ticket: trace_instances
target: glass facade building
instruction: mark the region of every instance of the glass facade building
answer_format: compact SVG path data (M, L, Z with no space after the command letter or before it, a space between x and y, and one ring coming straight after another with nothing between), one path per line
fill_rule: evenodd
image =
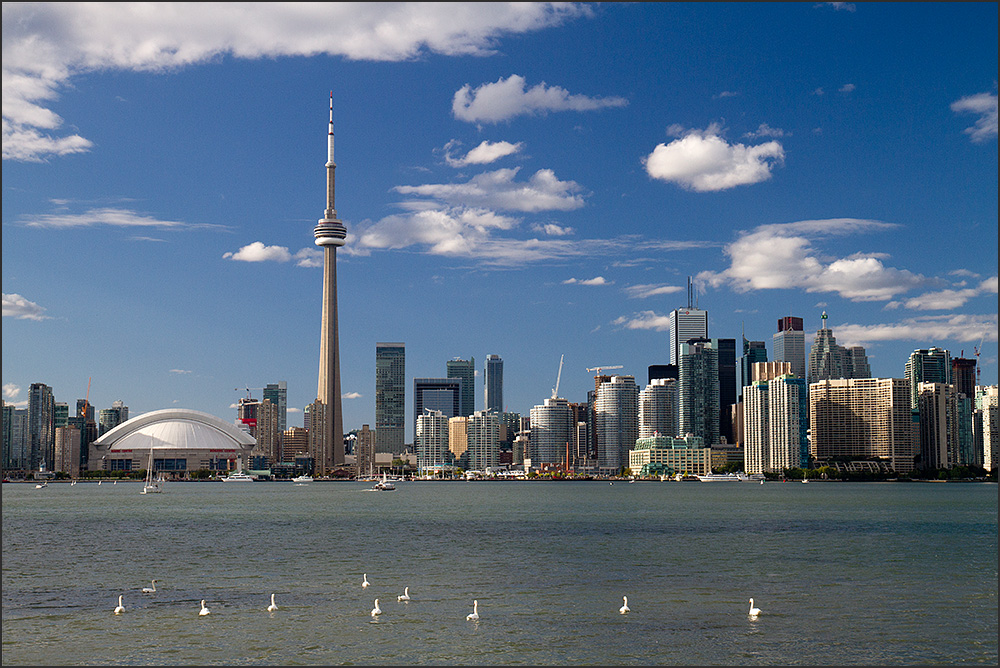
M402 453L405 446L405 343L396 343L376 343L375 417L376 452Z

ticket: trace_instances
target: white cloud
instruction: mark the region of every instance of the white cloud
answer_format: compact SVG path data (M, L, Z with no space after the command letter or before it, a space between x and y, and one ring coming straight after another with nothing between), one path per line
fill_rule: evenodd
M951 110L957 113L972 113L980 115L974 126L967 128L963 131L970 136L971 141L978 143L986 141L998 135L998 94L981 93L975 95L964 97L954 102L950 106Z
M586 4L567 3L226 3L4 3L2 35L3 101L3 159L33 161L89 150L92 142L77 134L57 135L64 120L47 108L74 77L90 72L112 70L160 72L206 62L224 55L248 59L327 54L356 60L389 61L413 60L429 53L451 56L485 56L495 53L500 37L543 29L593 12Z
M753 131L745 133L744 137L752 139L763 137L778 137L791 136L791 133L787 133L783 130L779 128L772 128L765 123L761 123L756 131Z
M212 224L195 224L161 219L127 209L108 207L91 209L81 213L68 213L62 212L22 216L19 221L29 227L59 229L105 226L127 228L145 228L178 229L228 229L228 226Z
M784 152L780 144L774 141L754 146L747 146L743 144L729 144L717 134L716 128L711 127L704 132L691 131L682 138L673 141L669 144L660 144L643 160L647 173L653 178L676 183L685 188L700 192L717 191L760 182L770 179L772 166L783 164Z
M357 399L363 396L361 393L355 392L345 392L347 393L342 393L341 398L344 399Z
M718 99L732 97L736 96L740 93L729 91L723 91L713 96L713 99Z
M824 95L824 90L822 87L818 87L812 91L812 94L815 95L820 96Z
M228 252L223 255L223 258L236 261L249 262L263 262L268 261L287 262L293 258L287 247L279 246L266 246L262 242L256 241L242 247L236 252Z
M838 340L863 345L873 342L911 340L927 344L948 340L959 342L977 342L982 338L988 341L997 341L998 318L996 313L983 315L961 314L916 317L895 323L864 325L847 323L836 325L835 329Z
M827 6L832 8L837 11L843 11L854 12L856 11L856 7L854 3L844 2L826 2L815 4L813 8L817 8Z
M475 164L488 164L507 156L519 152L523 147L523 143L519 142L515 144L504 141L494 142L484 141L470 151L463 158L453 158L450 151L460 143L453 140L444 147L446 163L453 167L463 167Z
M574 227L562 226L554 223L538 224L531 224L531 229L549 236L568 236L575 233Z
M897 225L864 219L826 219L760 226L748 232L742 232L736 241L726 246L724 253L731 259L730 268L718 273L708 271L699 273L698 279L713 286L728 285L737 292L768 289L804 288L808 292L834 292L851 301L869 301L888 300L901 293L929 283L929 279L917 274L887 266L882 261L888 257L883 253L856 253L844 258L832 259L814 247L814 241L827 236L853 234L891 229Z
M852 83L847 83L837 90L842 93L849 93L854 91L857 87Z
M176 369L171 369L170 368L169 373L181 375L190 374L193 372L190 370L177 369L175 368Z
M467 183L447 184L431 184L416 186L398 186L394 189L400 193L430 197L452 206L485 207L509 211L532 212L551 210L570 211L584 206L582 189L575 181L560 181L551 169L540 169L526 182L515 182L520 167L487 172L474 176Z
M598 276L590 279L581 279L571 278L563 281L563 284L575 284L591 286L600 286L610 284L603 276Z
M646 298L661 295L677 293L685 289L683 287L660 284L640 284L629 286L624 289L629 298Z
M642 311L629 316L621 316L611 323L629 329L635 329L661 331L669 331L670 325L670 318L666 315L660 315L652 311Z
M904 304L906 308L917 310L948 310L962 307L971 299L982 294L997 294L997 277L995 276L982 281L976 288L954 289L948 289L924 294L907 300Z
M549 112L564 111L587 111L610 107L623 107L629 103L622 97L591 98L585 95L573 94L558 86L548 86L543 82L526 90L526 80L521 76L514 74L506 79L501 78L495 83L482 84L474 89L467 83L454 94L452 108L453 114L457 119L470 122L483 122L496 123L521 115L543 115Z
M10 400L16 399L19 396L21 389L19 386L13 383L5 383L3 386L3 395L5 399Z
M12 317L20 319L26 319L39 321L49 319L49 316L43 315L46 309L16 293L8 294L3 292L2 297L2 317Z

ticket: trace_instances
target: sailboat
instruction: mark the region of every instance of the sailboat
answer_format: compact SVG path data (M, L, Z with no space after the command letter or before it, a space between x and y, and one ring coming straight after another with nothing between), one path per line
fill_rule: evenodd
M388 480L385 473L383 472L382 480L378 481L373 487L374 490L381 491L391 491L396 489L394 483Z
M145 483L141 494L162 493L162 488L161 481L158 479L154 480L153 459L153 451L151 448L150 450Z

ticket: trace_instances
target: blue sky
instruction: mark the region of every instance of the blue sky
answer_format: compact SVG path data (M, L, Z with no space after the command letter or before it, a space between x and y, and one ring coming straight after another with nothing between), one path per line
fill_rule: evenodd
M667 314L687 303L687 278L692 276L713 337L770 341L780 316L803 316L810 343L825 311L839 344L866 346L874 376L901 377L910 351L937 345L969 358L980 345L981 383L997 383L997 3L747 3L527 4L453 3L191 4L3 4L3 400L23 406L30 383L43 382L70 405L87 394L98 410L121 398L134 414L180 406L235 420L236 399L269 383L287 381L293 426L316 394L322 269L311 229L323 214L329 93L335 98L337 209L350 234L337 262L345 430L374 424L375 344L404 341L408 396L414 377L446 376L446 360L474 357L480 376L488 353L504 359L506 408L525 414L553 392L563 355L559 395L582 402L593 383L588 367L617 365L644 385L648 365L668 362Z

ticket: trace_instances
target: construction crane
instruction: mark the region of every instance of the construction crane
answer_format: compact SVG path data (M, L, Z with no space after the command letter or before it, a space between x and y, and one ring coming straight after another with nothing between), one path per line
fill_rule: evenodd
M561 378L561 372L563 365L564 355L565 354L561 355L559 369L558 371L556 384L552 391L552 399L556 399L558 395L558 390Z
M594 375L601 375L601 372L606 369L620 369L624 367L621 365L607 365L605 366L599 366L587 368L588 373L592 371L597 373Z
M981 351L981 347L983 342L985 338L985 333L984 333L978 345L974 347L974 355L976 362L976 384L979 385L981 381L981 371L979 363L979 358Z
M252 388L246 387L242 389L246 389L247 393L247 398L248 400L252 398L251 394L251 390L261 390L261 391L266 388L258 387ZM234 388L234 391L240 391L241 388Z

